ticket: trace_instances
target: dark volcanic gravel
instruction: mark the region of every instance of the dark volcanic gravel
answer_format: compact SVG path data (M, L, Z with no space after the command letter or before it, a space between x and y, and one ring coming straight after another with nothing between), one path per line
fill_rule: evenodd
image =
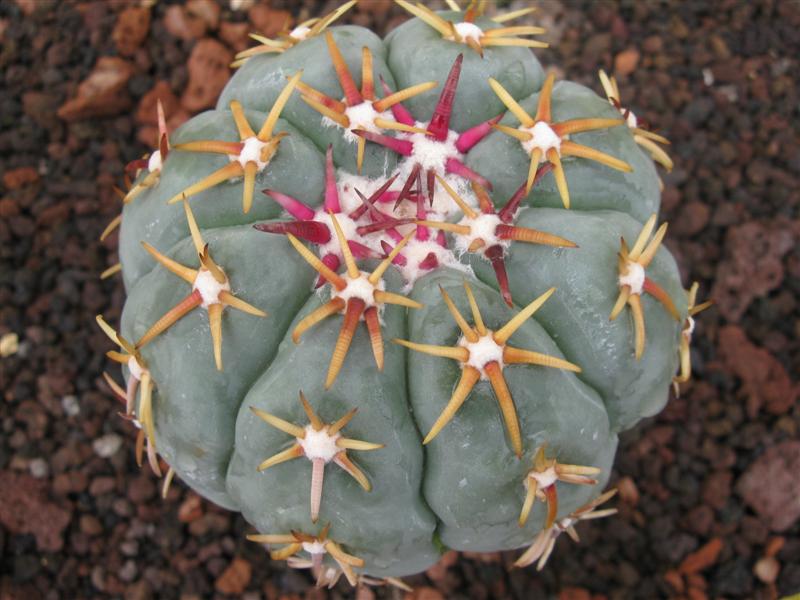
M800 171L799 98L800 4L792 0L694 2L576 2L543 4L535 20L548 28L552 50L536 51L545 64L598 90L597 68L618 73L624 103L671 139L675 170L664 177L663 217L672 223L666 242L681 264L685 284L699 280L701 300L713 295L718 305L700 316L693 347L695 378L662 414L623 436L614 478L620 488L618 517L581 525L581 545L562 539L545 571L508 570L515 554L445 556L428 574L410 578L417 599L462 598L774 598L800 591L800 452L798 439L800 244ZM241 517L219 510L176 482L165 502L159 498L159 480L132 460L132 428L115 414L119 408L102 381L108 343L93 321L97 313L116 323L124 295L118 279L98 280L99 273L115 262L116 235L100 244L98 235L120 209L112 186L120 183L124 164L146 152L154 137L153 98L163 97L172 127L211 104L230 73L225 65L253 29L272 35L283 25L285 2L234 11L232 1L190 0L182 4L111 1L3 0L0 6L0 534L0 599L123 597L128 600L238 596L248 599L351 597L342 584L332 592L315 590L307 575L270 561L259 546L245 542L247 526ZM383 0L367 2L344 19L384 31L404 18L400 9ZM289 12L330 10L330 1L289 5ZM399 592L361 590L359 598L401 596Z

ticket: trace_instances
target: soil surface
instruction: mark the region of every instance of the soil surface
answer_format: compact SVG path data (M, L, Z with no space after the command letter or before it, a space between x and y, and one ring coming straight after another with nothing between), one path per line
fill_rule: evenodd
M544 64L599 91L598 68L617 74L623 102L672 141L673 172L664 174L663 218L671 222L666 244L680 262L685 283L700 282L700 301L713 296L716 306L699 316L692 349L695 377L662 414L623 436L612 481L619 487L618 516L579 525L580 545L562 536L546 569L509 569L517 553L475 555L450 553L425 574L407 579L418 599L461 598L775 598L800 591L800 458L798 394L800 314L800 137L799 133L800 5L796 1L724 1L712 2L545 2L531 21L546 26L551 49L535 51ZM112 186L120 185L124 164L150 150L155 137L154 97L164 98L171 128L212 104L228 77L232 54L250 45L248 31L276 35L287 19L331 10L332 2L273 2L268 7L245 0L166 2L60 2L56 0L2 0L0 14L0 598L246 598L344 598L354 593L342 584L330 592L315 589L308 575L270 561L260 546L244 541L249 528L242 518L214 507L176 481L164 502L159 498L159 480L134 464L132 427L116 415L119 407L101 378L104 368L118 375L102 354L111 347L93 321L97 313L117 323L124 293L119 278L99 279L99 273L115 263L116 234L99 243L100 232L121 210ZM384 31L406 18L402 10L387 1L365 1L343 19ZM403 597L402 591L362 587L357 598Z

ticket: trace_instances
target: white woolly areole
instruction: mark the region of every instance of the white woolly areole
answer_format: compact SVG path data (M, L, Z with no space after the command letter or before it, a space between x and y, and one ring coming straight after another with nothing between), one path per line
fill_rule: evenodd
M479 43L483 34L483 30L473 23L465 22L455 23L454 27L459 36L464 39L470 38ZM453 39L452 37L444 39Z
M308 35L311 31L310 27L303 25L299 25L292 30L289 34L289 37L300 41L305 40Z
M227 279L222 283L218 282L210 271L204 268L200 268L193 284L193 290L199 291L201 296L202 301L201 306L207 310L210 305L220 303L219 296L223 291L230 291L230 285Z
M557 481L558 477L554 466L550 466L543 472L531 471L528 473L528 477L536 481L539 489L543 489L552 485Z
M347 117L349 121L349 127L342 128L340 124L323 115L322 122L325 127L338 127L343 129L343 137L350 143L357 143L359 136L352 132L355 129L360 129L375 133L381 133L383 130L374 124L374 119L379 117L389 120L394 120L392 113L388 111L380 112L376 111L373 106L371 101L366 100L363 102L354 106L346 108L344 113Z
M329 230L332 238L327 243L318 245L320 257L328 254L332 254L342 258L341 248L335 230L331 217L323 207L315 213L313 220L325 224ZM335 217L341 228L345 238L350 241L355 241L366 245L364 238L357 233L358 224L345 214L341 213L337 213Z
M485 366L492 362L496 362L502 370L503 366L503 352L504 346L500 345L494 340L492 332L488 332L487 335L480 337L477 342L471 343L464 336L459 340L458 344L463 347L467 348L469 352L469 358L464 364L472 367L476 369L480 372L482 380L489 379L485 371Z
M321 555L327 553L324 542L315 541L313 542L302 542L302 548L307 552L312 555Z
M239 162L243 169L249 161L256 163L259 171L263 170L267 166L269 161L261 161L261 151L267 144L256 137L252 136L242 141L243 147L238 155L228 155L230 162Z
M392 189L401 189L417 163L422 167L422 179L423 191L427 197L427 171L433 169L469 206L477 206L477 200L467 180L457 175L445 172L446 161L451 158L460 160L464 157L455 146L460 133L449 129L446 141L439 141L428 135L417 133L399 135L400 138L413 142L413 151L410 156L402 158L398 166L399 175ZM426 201L426 208L429 212L428 218L432 219L437 214L445 219L458 211L458 207L437 180L435 187L434 201L431 207ZM410 202L403 202L401 209L409 212L405 215L398 211L397 216L407 216L416 217L415 209ZM427 123L416 122L415 126L422 129L427 129Z
M419 268L419 264L431 253L435 255L439 264L437 268L446 267L455 269L465 272L470 272L470 267L460 262L452 251L443 247L433 240L422 241L412 238L404 248L401 253L406 259L408 263L404 266L395 265L401 272L406 282L405 293L410 290L417 279L432 271Z
M148 160L148 171L152 173L152 172L156 172L161 171L163 163L161 154L160 150L155 150L150 156Z
M560 156L561 139L551 127L549 124L543 121L539 121L529 128L521 127L520 130L530 133L533 137L529 140L520 143L527 154L529 154L536 148L540 149L544 157L550 149L555 149Z
M643 266L634 261L629 261L627 264L626 273L619 276L619 286L629 286L632 294L639 295L642 293L645 279L645 270Z
M475 240L483 240L485 244L481 249L484 250L492 246L497 245L507 248L510 244L510 240L504 240L499 238L496 234L496 227L503 222L496 214L485 214L481 213L474 219L465 216L458 224L470 227L470 233L465 235L458 234L454 236L454 240L455 247L460 254L464 254Z
M555 527L559 530L558 533L564 532L580 520L578 519L567 516L560 520L555 522Z
M682 333L687 340L691 340L695 327L696 323L693 317L687 315L687 323Z
M365 310L378 305L374 298L374 292L377 290L385 290L385 285L382 279L378 281L378 285L373 285L368 279L368 274L361 272L359 277L354 279L349 277L345 271L343 277L347 284L344 290L339 291L332 287L332 295L342 299L346 302L353 298L361 299L365 304ZM363 312L360 319L364 319Z
M326 428L316 431L310 423L304 428L305 434L305 438L298 438L297 441L303 450L305 455L310 460L321 459L328 463L343 450L336 445L336 441L341 437L338 432L332 435L328 433Z
M144 370L143 368L134 356L129 356L127 364L131 377L139 382L141 380Z
M446 141L439 141L432 136L419 133L406 134L405 139L413 143L413 153L402 162L409 161L412 166L418 162L423 168L423 186L425 183L424 171L435 169L440 175L444 174L445 165L447 158L461 158L461 154L455 146L459 133L449 129ZM424 130L428 127L426 123L416 122L414 126Z

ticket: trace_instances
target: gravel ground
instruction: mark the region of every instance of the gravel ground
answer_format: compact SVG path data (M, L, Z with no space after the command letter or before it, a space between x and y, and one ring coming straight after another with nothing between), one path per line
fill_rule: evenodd
M508 569L516 553L487 555L447 554L437 567L407 581L417 589L413 598L775 598L800 591L800 445L798 441L800 238L800 136L798 131L800 31L800 5L795 1L593 2L543 3L535 21L548 27L552 49L537 52L543 63L599 90L597 68L617 73L624 103L673 141L674 172L664 176L663 217L671 222L667 245L680 261L685 282L700 281L700 298L713 297L718 304L700 317L693 348L696 377L662 414L624 435L613 476L620 489L618 517L581 525L581 545L562 539L545 571ZM134 2L58 2L54 0L3 0L0 8L0 334L0 598L212 598L342 598L353 594L341 585L331 592L315 590L307 576L270 561L259 546L244 541L247 526L241 517L219 510L176 482L165 502L158 497L158 481L132 459L132 428L115 414L118 407L101 380L108 344L92 321L98 312L117 322L124 294L119 279L99 280L98 274L115 262L115 235L100 244L98 235L120 209L114 190L126 163L145 152L154 137L153 97L165 97L172 127L211 104L229 75L229 56L248 45L246 35L251 29L274 34L288 15L331 8L324 2L280 3L233 11L229 1L160 2L150 10ZM387 1L364 2L345 19L384 31L405 17ZM402 592L361 589L358 598L401 597Z

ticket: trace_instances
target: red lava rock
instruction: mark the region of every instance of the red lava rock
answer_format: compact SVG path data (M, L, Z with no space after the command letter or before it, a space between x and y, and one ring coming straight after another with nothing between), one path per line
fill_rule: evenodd
M199 19L204 22L208 29L212 30L216 30L219 25L219 20L221 8L218 3L211 0L188 0L186 7L187 12L193 17Z
M444 597L441 592L431 587L421 587L413 589L414 591L405 595L403 600L444 600Z
M753 300L780 286L784 278L783 256L794 247L800 225L782 220L767 223L751 222L729 229L726 236L724 258L718 265L715 284L712 290L712 296L716 301L722 315L732 322L738 322Z
M779 415L788 412L793 406L800 390L798 385L793 382L780 362L764 349L754 345L748 340L744 331L737 326L731 325L719 329L719 347L721 356L726 368L742 380L742 389L748 397L747 406L749 416L753 417L763 405L769 413Z
M142 504L155 497L157 490L152 478L145 475L140 475L139 477L129 480L127 494L129 499L135 504Z
M619 492L619 496L622 501L632 506L636 506L638 504L640 496L638 488L633 480L630 476L622 477L617 483L616 486Z
M718 510L724 509L731 492L732 475L730 471L718 471L711 474L705 481L702 494L702 498L706 504Z
M165 14L164 23L165 28L174 36L187 41L201 38L210 30L214 30L218 27L220 11L219 5L211 0L190 0L184 5L173 5L168 8Z
M786 441L769 449L749 466L737 482L736 490L743 499L766 523L772 531L781 532L787 530L800 518L800 479L796 476L800 468L800 441Z
M707 543L695 552L688 554L679 567L679 572L685 575L689 575L698 573L715 564L723 546L722 538L714 538Z
M112 34L112 38L119 53L125 56L132 56L145 40L149 31L150 19L150 8L133 6L124 10L120 13L116 24Z
M38 6L37 0L16 0L16 4L24 15L29 16L33 14L37 10Z
M22 167L10 170L3 174L3 185L10 190L15 190L38 181L39 175L37 171L32 167Z
M634 48L628 48L615 56L614 63L614 68L615 74L624 77L634 72L639 62L640 54L638 50Z
M701 202L691 201L682 206L671 228L676 234L684 236L693 236L701 232L709 222L711 214L711 209L708 204Z
M83 514L80 519L80 530L84 533L90 536L96 536L103 532L103 525L95 516Z
M188 498L181 504L178 510L178 518L180 522L187 523L194 521L201 517L203 513L202 500L195 494L190 494Z
M215 589L220 593L232 595L239 595L243 593L250 582L252 575L252 568L250 563L246 560L237 556L215 581Z
M248 11L248 18L255 31L267 37L274 37L282 31L289 29L292 23L292 17L291 13L285 10L276 10L262 4L257 4Z
M676 570L671 569L664 574L664 579L677 593L681 593L685 590L685 586L682 575Z
M53 129L58 122L55 113L58 107L58 98L47 93L35 91L30 91L23 94L22 99L24 113L45 129Z
M443 581L446 577L449 567L456 563L458 559L458 553L454 551L449 551L444 554L438 562L426 571L426 575L435 583Z
M104 56L99 59L89 77L78 86L77 97L69 100L58 109L57 113L60 118L69 122L82 120L91 117L109 116L118 114L130 108L131 102L127 89L127 83L133 74L134 68L129 62L117 57Z
M201 40L194 46L188 62L189 83L181 99L182 106L193 113L204 109L212 107L230 76L229 65L233 58L232 54L222 43L210 38Z
M249 38L250 26L246 23L238 23L224 22L220 24L219 37L236 52L241 52L251 45L251 39Z
M64 543L62 535L70 520L70 512L47 498L47 484L28 475L15 473L8 471L0 471L0 523L11 532L19 534L31 534L35 536L38 548L42 551L55 552L61 549Z
M589 591L583 588L573 587L566 587L559 592L558 599L561 600L591 600L592 597Z
M764 554L767 556L775 556L784 546L786 541L784 537L778 536L770 539L765 548Z
M709 532L714 520L714 512L709 506L703 505L699 505L688 512L686 516L686 522L689 530L699 535L704 536Z
M177 5L172 5L167 8L163 22L164 26L170 34L176 37L187 41L196 39L201 37L206 33L207 27L203 20L196 17L188 13L185 6Z

